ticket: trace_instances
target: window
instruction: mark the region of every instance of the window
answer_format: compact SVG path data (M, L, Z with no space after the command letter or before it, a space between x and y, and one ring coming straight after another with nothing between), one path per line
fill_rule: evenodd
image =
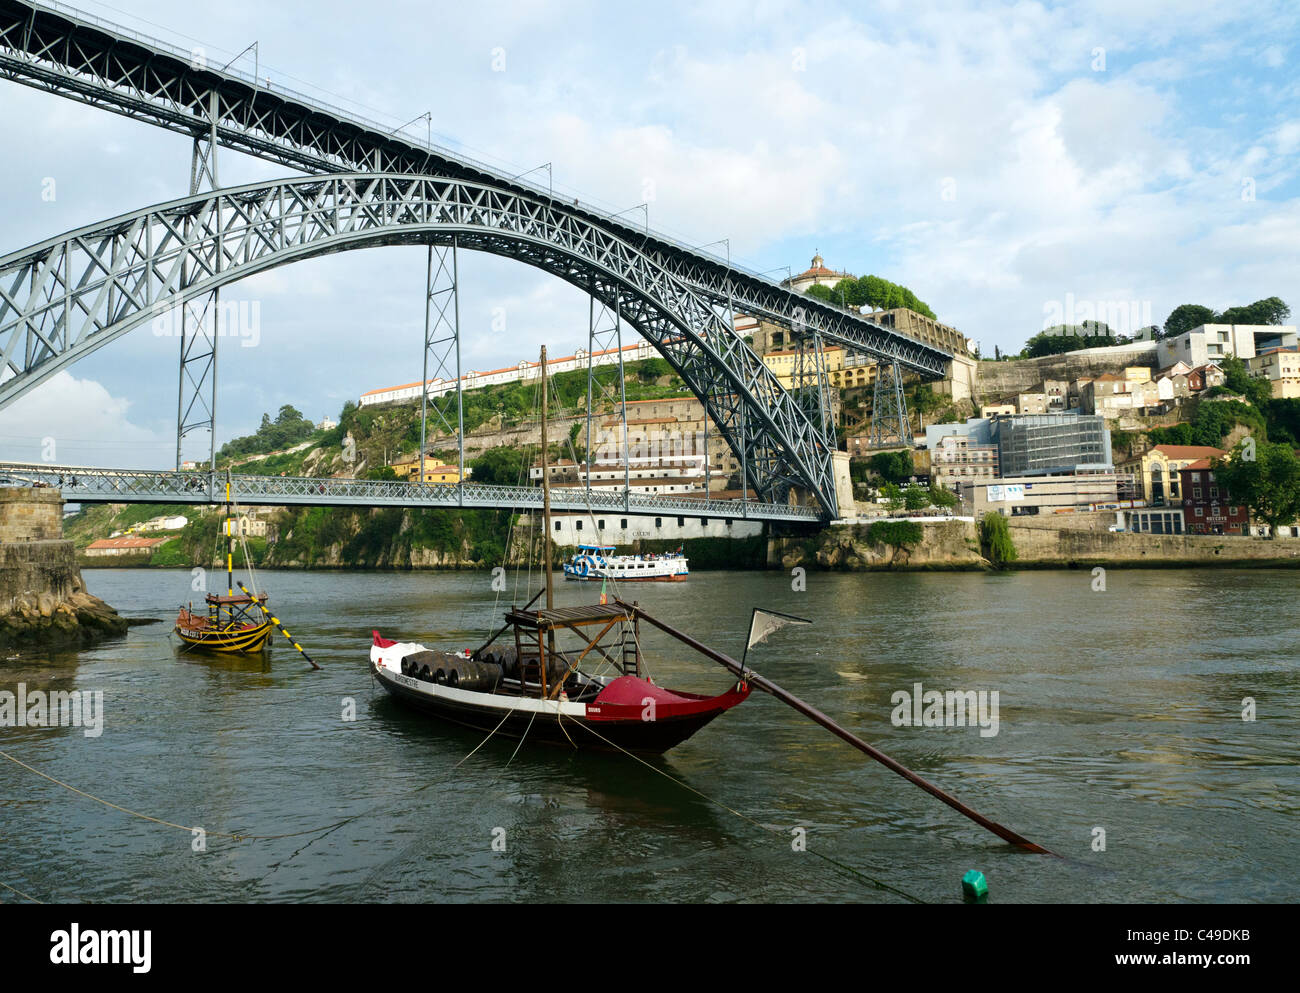
M557 520L554 525L554 529L557 533L561 530L562 522Z
M604 531L605 527L605 522L602 518L597 522L598 530Z
M1204 509L1199 506L1195 508L1195 517L1204 517Z
M628 519L621 519L620 524L621 529L626 530L628 526Z
M685 518L680 516L677 518L678 526L683 528L685 524Z
M655 520L655 528L662 528L662 518L657 517Z
M583 528L583 523L580 519L575 522L575 529L580 532Z

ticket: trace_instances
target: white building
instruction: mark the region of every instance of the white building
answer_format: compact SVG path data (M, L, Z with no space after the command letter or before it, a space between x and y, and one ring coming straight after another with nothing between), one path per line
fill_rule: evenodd
M677 541L696 538L748 538L762 534L762 522L742 519L707 519L677 514L650 516L627 515L617 511L597 511L593 513L557 513L552 515L552 539L557 545L571 547L581 544L615 545L620 551L627 551L632 542L639 540L664 540ZM521 525L529 520L529 515L522 515Z
M523 360L514 365L487 371L469 371L461 375L461 389L466 391L490 386L536 379L539 374L540 362ZM421 382L418 381L398 386L373 390L363 393L359 399L359 405L363 407L382 403L419 401L421 394ZM588 351L580 348L572 355L547 359L548 375L586 369L588 365ZM627 363L656 357L657 353L651 344L643 340L622 348L622 362ZM429 396L441 396L456 390L456 380L435 378L427 381ZM607 349L593 353L591 365L595 367L617 365L619 361L619 349Z
M1157 342L1157 368L1163 368L1181 361L1194 368L1213 362L1221 364L1226 356L1236 356L1246 361L1270 348L1295 348L1298 343L1296 326L1284 325L1205 324L1176 337Z

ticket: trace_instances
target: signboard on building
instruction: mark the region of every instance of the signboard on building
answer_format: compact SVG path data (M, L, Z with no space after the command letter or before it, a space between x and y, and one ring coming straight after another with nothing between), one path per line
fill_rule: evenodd
M1023 501L1025 496L1025 486L1021 484L1002 484L988 486L988 502L1017 501Z

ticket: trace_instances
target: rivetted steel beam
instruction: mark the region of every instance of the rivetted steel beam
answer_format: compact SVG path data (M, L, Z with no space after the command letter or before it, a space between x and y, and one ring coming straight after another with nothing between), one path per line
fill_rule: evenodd
M636 247L599 225L585 223L563 207L532 196L479 183L409 175L346 174L261 183L187 197L76 230L0 258L0 377L0 408L67 365L174 306L180 300L282 265L328 253L386 244L448 244L521 260L590 292L640 331L679 373L748 467L748 484L764 502L786 502L795 486L813 494L827 515L837 513L827 436L739 336L717 304Z
M795 292L703 252L590 207L553 197L549 191L447 150L418 143L383 126L233 70L213 68L201 55L159 42L64 7L52 8L26 0L0 0L0 77L189 135L215 119L216 140L227 147L312 173L363 172L439 175L525 192L587 224L598 224L657 261L662 270L719 305L731 296L735 309L793 328L797 323L820 333L823 339L902 365L928 378L942 378L952 354L852 313Z

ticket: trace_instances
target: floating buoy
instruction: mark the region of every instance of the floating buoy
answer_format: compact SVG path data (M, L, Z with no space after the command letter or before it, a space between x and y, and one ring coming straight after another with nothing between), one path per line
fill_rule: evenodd
M967 902L986 903L988 898L988 886L984 874L977 870L971 869L962 877L962 889L964 898Z

